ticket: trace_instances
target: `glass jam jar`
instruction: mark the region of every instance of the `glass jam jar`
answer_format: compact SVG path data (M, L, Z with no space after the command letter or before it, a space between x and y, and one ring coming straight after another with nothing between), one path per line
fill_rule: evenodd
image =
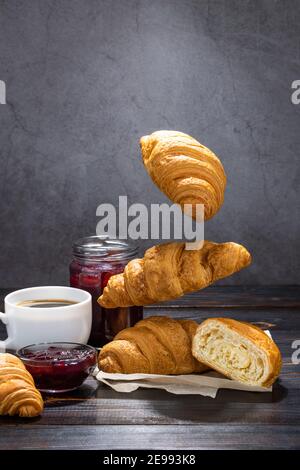
M73 245L73 259L70 265L70 286L88 291L92 296L92 306L93 314L91 334L88 343L94 346L100 347L112 340L115 335L123 329L133 325L143 318L143 307L138 306L122 308L106 309L100 306L97 301L109 279L112 275L123 272L124 268L129 261L136 257L138 250L136 246L123 240L111 239L105 236L89 236L78 240Z

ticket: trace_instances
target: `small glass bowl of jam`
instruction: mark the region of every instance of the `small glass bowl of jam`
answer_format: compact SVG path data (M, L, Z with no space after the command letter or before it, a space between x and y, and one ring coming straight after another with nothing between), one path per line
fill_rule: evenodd
M22 361L27 369L33 377L36 386L41 392L50 393L64 393L78 388L93 371L96 365L97 355L95 348L85 344L62 342L54 342L52 343L45 343L27 346L17 351L17 355Z

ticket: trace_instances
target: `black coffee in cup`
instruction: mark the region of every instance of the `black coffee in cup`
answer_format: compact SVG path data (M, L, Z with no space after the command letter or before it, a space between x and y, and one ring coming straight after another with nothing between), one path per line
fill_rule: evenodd
M34 308L43 308L60 307L73 305L78 303L79 302L62 299L37 299L33 300L26 300L22 301L17 304L18 306Z

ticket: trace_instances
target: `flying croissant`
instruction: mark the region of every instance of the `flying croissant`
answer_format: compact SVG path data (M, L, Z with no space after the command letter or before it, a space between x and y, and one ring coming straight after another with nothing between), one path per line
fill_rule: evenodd
M141 138L140 143L143 160L145 167L153 181L161 191L165 193L168 198L181 206L184 211L184 204L191 204L194 219L196 215L196 204L204 204L204 219L207 220L213 217L223 204L226 181L226 176L221 162L217 156L209 149L192 137L182 132L166 130L160 130Z
M152 247L146 251L142 259L133 259L127 264L123 273L112 276L109 281L98 301L100 305L106 308L110 308L152 304L177 298L187 293L203 289L219 279L229 276L234 273L249 265L252 257L244 246L231 242L218 244L210 241L205 241L203 247L198 250L185 250L185 243L175 242L157 245Z

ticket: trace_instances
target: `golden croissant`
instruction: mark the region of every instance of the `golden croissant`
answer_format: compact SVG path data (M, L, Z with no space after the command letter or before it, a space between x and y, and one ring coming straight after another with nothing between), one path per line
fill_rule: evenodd
M10 354L4 353L0 355L0 415L18 415L21 417L34 417L40 415L43 409L43 400L40 393L36 388L32 376L26 369L21 360Z
M166 196L174 202L178 204L183 208L184 204L192 204L192 214L195 219L196 213L196 204L204 204L204 219L207 220L213 217L223 204L226 181L226 176L222 164L216 155L209 149L190 136L182 132L162 130L153 133L140 139L140 143L144 165L153 181Z
M145 252L143 259L134 259L127 264L123 273L112 276L109 281L98 301L104 308L110 308L152 304L177 298L187 293L202 289L222 278L229 276L250 264L251 257L248 251L241 245L231 242L219 244L205 240L203 247L198 250L185 250L185 242L175 242L163 244L152 247Z
M279 374L281 367L281 354L276 344L264 331L253 325L226 318L211 318L204 321L198 328L193 340L192 353L196 359L205 363L210 367L235 380L254 386L260 386L269 387L275 381Z
M191 352L191 348L193 336L197 330L198 324L191 320L175 320L168 317L158 316L154 316L140 321L133 327L125 329L118 333L114 340L103 347L99 355L98 362L100 370L110 373L123 373L127 374L138 373L178 375L198 372L202 372L208 368L194 359Z

